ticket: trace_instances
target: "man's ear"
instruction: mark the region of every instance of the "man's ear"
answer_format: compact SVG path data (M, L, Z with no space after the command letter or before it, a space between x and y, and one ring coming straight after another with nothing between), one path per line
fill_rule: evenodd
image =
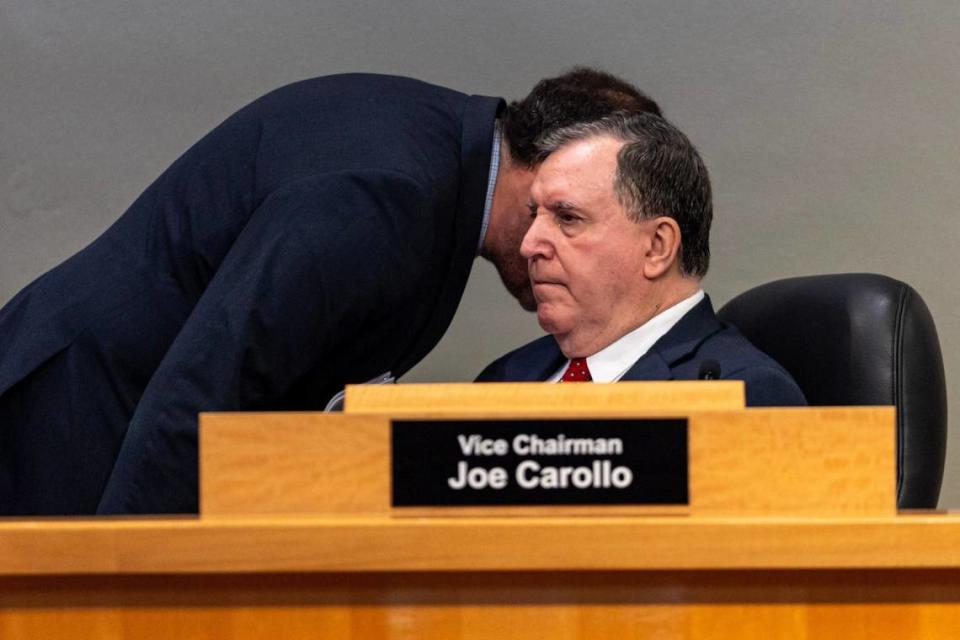
M650 280L657 279L667 274L678 261L681 244L681 235L678 223L673 218L662 216L648 221L652 228L649 248L645 256L643 271L645 277Z

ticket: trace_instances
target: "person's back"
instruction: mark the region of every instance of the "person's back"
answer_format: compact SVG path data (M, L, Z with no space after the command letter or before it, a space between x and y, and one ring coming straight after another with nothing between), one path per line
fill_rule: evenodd
M162 416L205 409L319 407L348 380L367 380L418 349L415 344L445 291L445 266L452 262L465 226L477 233L479 220L457 221L458 200L471 185L462 185L464 111L481 111L490 129L498 100L477 98L410 79L367 75L346 75L309 80L278 89L237 112L190 149L153 183L119 220L89 246L24 289L0 311L0 415L3 421L0 457L0 513L89 513L95 509L133 415ZM362 330L369 336L365 348L379 357L358 359L346 348ZM476 134L476 150L489 151L490 131ZM485 190L486 167L478 167L473 192ZM165 390L164 396L150 395L148 384ZM330 273L352 273L357 277L331 278ZM318 354L333 354L321 363Z

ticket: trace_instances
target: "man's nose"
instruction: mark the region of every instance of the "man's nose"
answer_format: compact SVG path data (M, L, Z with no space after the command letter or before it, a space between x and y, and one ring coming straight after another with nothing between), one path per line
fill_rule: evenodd
M520 252L523 257L528 260L535 257L544 257L549 258L552 254L552 247L548 237L549 230L545 215L537 215L533 220L522 240L520 248Z

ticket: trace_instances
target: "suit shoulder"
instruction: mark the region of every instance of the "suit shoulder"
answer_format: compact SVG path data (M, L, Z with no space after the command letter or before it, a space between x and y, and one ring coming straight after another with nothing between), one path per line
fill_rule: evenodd
M266 109L278 106L283 108L302 103L306 107L315 108L323 102L357 103L366 100L375 101L384 107L397 108L396 100L425 100L435 101L439 98L456 102L465 100L468 96L461 92L408 77L359 73L349 73L317 77L298 81L277 88L263 95L252 103Z
M733 326L727 325L722 331L704 344L699 355L703 358L717 359L721 364L721 375L722 379L745 380L748 406L803 406L807 404L805 397L791 375L778 362L755 346Z

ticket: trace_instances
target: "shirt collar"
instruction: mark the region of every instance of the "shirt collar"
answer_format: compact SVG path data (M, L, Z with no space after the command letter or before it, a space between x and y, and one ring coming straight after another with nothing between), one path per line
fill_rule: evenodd
M494 131L491 150L491 157L486 196L485 198L483 215L480 232L479 242L476 250L479 255L484 243L489 224L495 187L500 163L501 143L501 136L502 126L499 119L494 122Z
M701 288L696 293L671 307L659 313L644 324L623 336L597 353L587 357L587 365L594 382L614 382L620 379L630 368L639 359L685 315L697 305L706 295ZM555 382L561 378L569 363L568 359L561 368L547 381Z

